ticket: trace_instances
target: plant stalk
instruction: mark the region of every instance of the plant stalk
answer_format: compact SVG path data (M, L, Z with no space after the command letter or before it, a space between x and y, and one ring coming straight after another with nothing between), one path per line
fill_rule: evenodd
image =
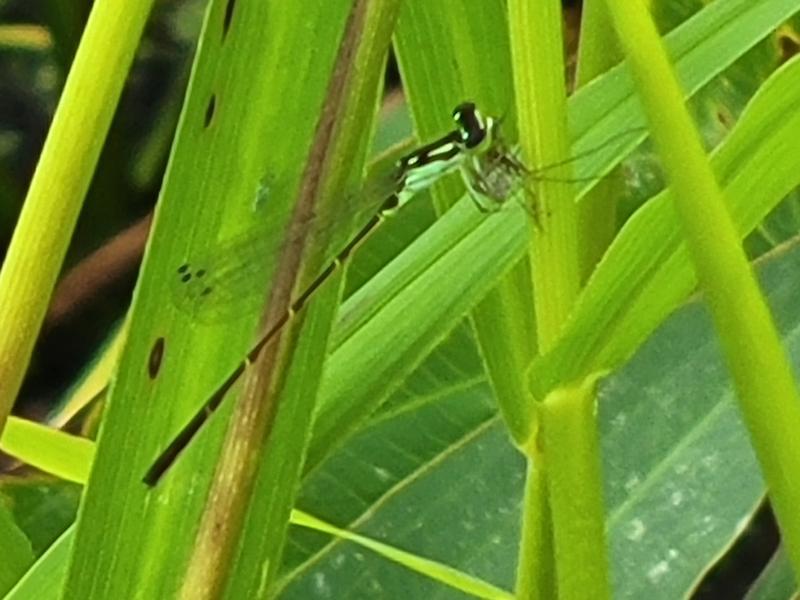
M583 598L588 588L594 597L603 598L608 594L602 487L594 428L592 388L564 402L558 401L561 397L544 399L555 406L531 405L529 431L534 432L524 446L529 461L516 594L522 600L545 598ZM546 164L564 164L553 175L554 181L532 182L533 193L530 199L531 225L531 248L538 341L541 352L546 352L555 343L580 291L582 250L579 241L579 216L572 187L558 181L571 179L570 152L567 131L566 89L563 49L561 4L555 1L509 0L509 23L523 158L533 169ZM589 543L590 553L585 552L586 543L574 544L575 538L583 536L595 536ZM576 586L572 570L577 564L586 574ZM587 503L575 502L575 484L588 499ZM571 446L577 439L581 444L582 452L574 453ZM566 437L565 432L572 431L571 421L575 421L576 433Z

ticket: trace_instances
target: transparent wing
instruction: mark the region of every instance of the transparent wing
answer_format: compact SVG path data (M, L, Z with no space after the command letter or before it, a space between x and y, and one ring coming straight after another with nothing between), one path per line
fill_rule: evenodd
M178 308L200 322L211 322L250 315L258 308L258 302L264 300L259 291L263 294L266 278L274 266L280 240L280 228L273 223L263 223L192 256L175 269L171 287L173 301Z
M211 323L246 317L263 308L265 302L266 285L274 269L282 246L298 240L286 239L286 224L274 221L264 221L193 255L176 267L171 284L172 299L177 308L201 323ZM306 227L297 227L293 236L297 238L307 236L311 245L317 239L329 241L332 237L343 246L353 225L360 226L377 211L382 202L397 189L396 174L393 167L372 171L365 185L358 193L349 195L336 205L336 211L320 215ZM334 246L331 257L337 254Z
M263 221L242 232L188 257L186 261L176 266L171 287L174 305L199 322L210 323L248 316L263 308L267 282L276 265L276 261L283 244L297 241L286 238L284 220ZM550 178L546 172L564 163L578 163L616 144L623 144L644 131L638 127L613 136L600 145L587 149L560 163L545 166L534 171L527 168L518 158L518 148L508 147L499 136L497 144L486 154L473 157L462 165L462 174L473 195L486 200L477 204L489 212L497 210L529 180L546 180L570 183L602 179L603 175L564 179ZM380 207L383 201L398 189L398 174L395 167L398 151L394 150L375 163L359 193L347 195L336 207L336 212L321 215L305 228L299 227L296 236L308 236L312 246L315 239L328 240L333 237L341 248L345 246L354 226L363 225ZM337 254L337 244L333 244L329 258Z

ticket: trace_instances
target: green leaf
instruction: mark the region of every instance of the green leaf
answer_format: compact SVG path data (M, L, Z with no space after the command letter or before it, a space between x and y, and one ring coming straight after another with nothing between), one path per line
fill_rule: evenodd
M12 514L4 505L0 504L0 544L5 550L5 558L0 566L0 593L5 594L27 570L35 559L30 541L23 531L16 524Z
M800 439L795 435L800 428L800 396L794 376L770 312L741 243L740 222L735 221L727 206L728 202L703 146L698 130L685 106L682 89L648 9L640 4L629 5L617 0L609 0L607 4L621 43L624 47L660 159L670 185L671 206L677 217L690 263L714 320L717 334L735 386L737 401L769 490L770 501L795 570L800 571L800 489L795 480L800 474Z
M638 347L652 330L694 289L696 281L667 190L647 203L622 229L583 291L561 340L553 350L535 362L531 371L532 385L542 396L558 382L567 382L616 368ZM799 143L795 134L798 116L794 108L799 97L800 61L796 60L787 64L770 78L754 98L729 138L712 155L712 164L719 180L724 187L732 216L741 235L746 235L790 191L800 183L800 173L792 159Z
M74 520L78 505L81 490L79 486L47 477L37 475L24 478L5 478L2 483L2 496L5 503L12 508L15 522L24 532L29 540L35 556L37 557L44 553L48 548Z
M677 598L692 590L696 580L731 542L759 503L765 489L732 396L731 387L705 307L696 299L669 318L625 367L602 384L599 410L604 461L606 506L615 598ZM393 403L397 408L385 414L308 475L298 507L329 522L448 565L507 590L513 586L525 461L510 443L491 407L491 393L473 352L467 349L468 338L460 337L435 362L422 366ZM463 596L427 581L353 545L293 530L291 550L280 597L284 600L324 597L371 598L379 589L390 598L409 590L422 597L459 598ZM796 301L800 240L759 264L759 273L795 363L800 365L800 308Z
M6 600L26 600L32 598L44 600L61 598L74 536L74 525L49 547L47 551L19 581L6 597Z
M173 303L179 265L225 246L225 240L256 227L269 217L277 223L272 233L284 234L297 196L316 199L321 185L326 200L335 200L332 191L356 187L367 145L380 72L388 45L394 3L355 3L369 15L370 30L355 38L342 38L353 3L343 0L315 5L282 5L246 0L212 2L210 6L147 254L132 307L129 337L112 390L95 461L80 513L65 596L81 598L105 598L128 594L135 579L138 594L155 597L174 594L181 585L189 558L193 554L199 521L219 502L206 503L206 493L234 402L229 402L154 489L141 480L154 459L206 398L245 356L260 315L250 312L229 323L205 324L177 311ZM225 549L234 560L226 593L233 597L250 596L269 582L264 566L277 567L302 457L338 288L329 284L300 320L304 334L296 333L296 366L284 370L274 423L266 413L270 435L248 437L256 445L268 439L270 460L262 460L252 496L261 499L245 517L244 533ZM272 274L269 263L247 272L267 289ZM315 276L325 247L318 246L304 265ZM342 53L344 70L334 71L340 44L356 54ZM221 558L210 569L229 572ZM226 490L249 489L244 480ZM226 514L226 525L234 527L235 514ZM372 54L360 55L363 39ZM353 57L361 61L349 76ZM320 157L331 158L320 171ZM366 14L359 9L353 24ZM329 99L340 88L345 95ZM274 238L270 252L282 242Z
M441 219L391 265L345 302L340 315L340 329L334 332L334 350L327 364L314 437L309 448L308 469L314 466L338 441L355 430L405 379L461 320L462 316L484 297L488 279L504 273L518 261L527 246L523 235L510 240L518 230L504 223L496 231L496 237L470 246L478 251L473 255L466 252L469 228L477 226L479 221L463 219L458 227L453 221ZM673 44L679 57L678 67L695 89L724 68L713 59L724 57L719 38L741 44L754 43L768 32L766 14L776 19L785 17L786 7L778 3L765 3L757 14L751 13L752 4L741 2L735 19L727 12L734 3L712 4L693 20L673 32ZM581 89L570 101L570 115L583 133L574 138L573 153L595 148L631 124L634 113L632 91L617 69ZM576 177L604 173L621 160L625 148L611 143L576 164ZM454 249L464 239L460 256L446 256L457 269L429 273L434 261L448 248ZM471 266L474 260L491 260L490 270L476 283ZM499 213L486 219L471 235L486 236L491 221L513 218ZM770 139L758 139L766 145L757 147L764 156L773 150ZM718 31L718 9L730 20ZM762 202L775 204L780 198L780 189L776 197L759 196ZM657 261L659 254L633 257L638 261ZM427 272L426 285L407 284ZM679 291L677 303L686 297L690 290ZM582 324L594 335L592 320ZM560 353L566 366L570 366L569 355ZM508 243L515 244L516 251L508 253ZM544 374L555 379L558 370ZM671 281L664 288L674 294ZM742 160L754 149L745 148ZM575 335L571 342L578 345L581 340ZM783 135L790 135L791 127L783 130ZM745 181L753 177L749 175L738 178ZM731 46L723 49L733 55ZM607 299L604 287L601 300ZM648 229L647 236L657 235Z
M440 3L412 0L405 3L395 37L395 46L403 79L404 90L409 101L418 134L422 138L432 135L444 126L443 119L456 104L470 99L490 114L502 117L507 135L514 140L514 102L506 8L503 2L493 0L476 3L463 0L453 3ZM528 425L524 417L524 380L520 375L532 358L535 347L530 306L532 294L528 264L521 264L501 281L472 311L472 323L478 333L485 362L508 423L515 437L522 438ZM463 187L451 181L431 192L438 213L450 206L463 191ZM437 40L434 45L424 40Z
M0 448L6 453L65 480L82 483L86 482L94 453L94 444L89 440L67 434L27 420L10 417L2 438Z
M493 600L514 600L514 595L490 585L465 575L451 568L436 562L421 558L410 553L386 545L369 538L337 528L306 513L295 510L292 514L292 524L311 529L334 536L342 540L351 541L417 573L422 574L451 587L477 597Z

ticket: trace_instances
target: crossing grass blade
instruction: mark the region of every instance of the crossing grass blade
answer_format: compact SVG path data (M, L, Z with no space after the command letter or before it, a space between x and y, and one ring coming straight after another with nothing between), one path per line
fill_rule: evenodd
M467 96L496 114L503 116L509 139L516 140L513 88L505 2L493 0L477 4L462 0L448 6L421 0L412 0L405 3L395 38L395 46L406 92L418 132L423 136L436 126L441 105ZM525 383L520 376L535 354L533 313L531 309L532 292L528 265L521 264L510 272L507 277L472 313L472 323L477 333L485 362L512 436L518 440L523 439L527 428L522 399L526 398ZM434 194L434 202L440 212L453 203L460 193L458 186L441 186ZM424 39L435 39L439 42L424 52L416 51ZM480 51L475 51L475 39L481 39ZM431 73L443 74L432 79Z

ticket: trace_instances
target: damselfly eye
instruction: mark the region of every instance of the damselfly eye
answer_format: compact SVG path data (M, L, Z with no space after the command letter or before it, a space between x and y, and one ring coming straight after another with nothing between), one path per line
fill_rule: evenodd
M481 144L486 136L486 124L485 120L480 112L472 102L466 102L457 106L453 112L453 117L458 126L460 132L461 140L468 149L474 148Z

